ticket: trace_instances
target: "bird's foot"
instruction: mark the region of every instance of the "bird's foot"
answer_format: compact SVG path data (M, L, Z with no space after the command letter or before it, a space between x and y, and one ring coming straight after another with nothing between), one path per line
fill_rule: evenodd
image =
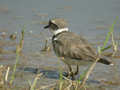
M75 80L75 77L73 76L75 76L73 72L64 72L63 75L64 76L72 80Z
M63 72L63 76L68 77L69 75L69 73L67 72Z

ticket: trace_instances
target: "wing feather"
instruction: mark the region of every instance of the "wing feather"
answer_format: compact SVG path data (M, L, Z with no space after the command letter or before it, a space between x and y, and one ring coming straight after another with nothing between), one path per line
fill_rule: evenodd
M96 58L97 54L96 55L96 50L93 48L91 44L89 44L87 40L86 40L82 37L74 33L70 32L68 33L64 33L60 35L57 37L57 42L59 42L54 45L56 45L58 49L57 52L60 54L57 54L61 57L68 57L73 59L82 60L92 60Z

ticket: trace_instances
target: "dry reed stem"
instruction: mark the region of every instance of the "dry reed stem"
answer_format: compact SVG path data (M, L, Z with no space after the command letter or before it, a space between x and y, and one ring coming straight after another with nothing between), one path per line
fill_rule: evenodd
M48 40L46 40L45 43L44 47L41 51L45 52L49 52L51 49L49 45L48 44Z
M35 90L43 90L51 87L56 85L56 83L54 83L49 85L43 86L42 86L38 89Z
M113 31L111 34L112 44L113 48L113 52L112 56L113 58L118 50L118 45L114 38Z
M75 87L75 90L78 90L78 86L79 84L78 81Z
M30 90L34 90L35 87L37 83L37 80L41 78L40 77L44 74L42 73L38 74L37 74L34 80L32 86L31 84Z
M0 86L4 85L4 74L3 74L6 69L6 67L2 65L0 65Z
M73 85L73 81L69 79L68 78L63 76L64 79L68 81L69 81L70 85L69 83L69 86L66 87L65 90L70 90L71 86Z
M23 47L24 43L24 28L21 32L21 38L19 44L18 46L17 44L17 49L19 53L22 52Z
M65 90L70 90L71 86L73 85L71 81L69 85Z
M13 71L11 78L10 84L12 84L14 79L15 79L15 74L17 66L19 59L20 54L23 48L24 40L24 27L21 32L21 37L18 45L16 45L16 61L14 66Z
M63 84L63 82L61 81L59 86L59 90L62 90Z
M73 80L66 78L68 77L63 76L64 79L68 81L69 81L70 85L69 83L68 87L67 87L63 90L70 90L71 86L75 86L75 90L79 90L77 89L78 87L78 82L74 81L71 81Z
M63 76L64 79L70 82L72 82L72 80L67 78L68 77Z
M94 68L96 64L100 58L97 58L93 64L91 66L85 76L82 82L81 83L80 88L84 87L85 84L89 76Z
M8 78L10 67L8 67L6 72L5 79L6 83L8 80Z

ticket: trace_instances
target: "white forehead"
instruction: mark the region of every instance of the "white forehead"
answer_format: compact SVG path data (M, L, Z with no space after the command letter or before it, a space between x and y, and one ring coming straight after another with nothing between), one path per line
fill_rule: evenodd
M51 20L52 23L55 23L55 20Z

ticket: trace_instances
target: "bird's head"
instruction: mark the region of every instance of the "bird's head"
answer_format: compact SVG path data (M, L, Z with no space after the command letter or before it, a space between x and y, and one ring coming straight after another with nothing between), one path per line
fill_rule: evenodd
M45 26L44 29L48 29L47 28L51 31L53 31L54 34L64 31L68 31L68 25L66 21L62 18L53 18L55 19L50 19L48 23L49 24Z

